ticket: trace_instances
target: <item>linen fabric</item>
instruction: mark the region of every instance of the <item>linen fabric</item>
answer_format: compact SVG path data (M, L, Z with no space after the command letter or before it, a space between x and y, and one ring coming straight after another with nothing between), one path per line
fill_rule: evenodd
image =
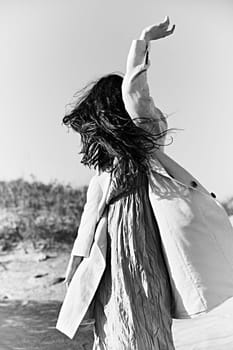
M107 200L108 212L106 268L96 293L94 314L95 324L95 339L94 350L113 350L117 349L128 350L170 350L174 349L171 330L172 319L171 314L171 292L168 274L164 261L158 227L152 210L148 195L148 181L145 174L139 174L131 188L126 192L117 185L116 181L112 180Z
M173 305L172 316L176 318L189 318L209 310L220 304L225 300L233 296L233 229L224 210L215 198L188 172L166 154L161 152L164 138L160 140L161 148L151 156L151 170L148 176L149 197L152 209L158 225L162 243L162 248L171 284ZM79 255L85 257L76 272L68 290L58 318L57 329L72 338L77 330L97 290L106 267L107 233L107 216L103 215L110 183L110 175L106 173L97 173L93 178L89 186L87 200L78 233L71 255ZM142 40L132 42L127 62L127 69L122 88L123 98L127 110L131 117L138 126L147 128L155 133L163 132L167 126L166 120L150 96L146 73L149 65L146 59L148 51L147 43ZM85 271L92 271L91 278L85 279Z
M172 314L174 318L190 318L210 310L219 305L227 299L233 296L233 228L225 211L219 202L189 173L164 153L158 151L151 162L151 172L149 178L149 193L150 201L158 223L165 257L170 277L174 300Z

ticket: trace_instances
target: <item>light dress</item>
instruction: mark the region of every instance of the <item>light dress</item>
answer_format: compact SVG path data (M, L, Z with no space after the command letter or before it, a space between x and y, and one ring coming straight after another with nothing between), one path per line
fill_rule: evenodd
M170 314L171 302L169 279L163 257L158 227L149 200L147 178L145 174L139 174L130 189L126 191L118 186L113 178L107 200L108 210L108 228L106 269L95 296L95 307L94 311L95 325L95 338L93 350L174 350L171 329L172 319Z

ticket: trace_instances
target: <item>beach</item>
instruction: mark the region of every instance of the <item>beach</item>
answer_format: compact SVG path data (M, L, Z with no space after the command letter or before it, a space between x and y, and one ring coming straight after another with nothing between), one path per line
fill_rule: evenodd
M0 301L0 350L87 350L91 350L93 342L93 330L80 329L73 341L56 330L55 325L60 306L66 291L65 286L62 282L64 278L65 269L69 258L69 251L67 247L45 251L33 248L33 245L20 245L10 252L0 252L0 276L1 280ZM173 333L176 350L204 350L208 349L215 350L233 350L233 297L207 314L192 319L182 320L173 320Z
M46 252L34 249L32 245L28 244L20 245L10 252L1 252L0 257L0 277L1 281L0 298L0 350L12 350L22 349L29 350L33 349L38 350L74 350L72 349L88 350L92 348L93 336L92 331L86 332L79 331L75 340L71 340L55 329L56 321L60 306L65 294L65 286L62 281L69 256L68 250L64 247L58 251L52 250Z

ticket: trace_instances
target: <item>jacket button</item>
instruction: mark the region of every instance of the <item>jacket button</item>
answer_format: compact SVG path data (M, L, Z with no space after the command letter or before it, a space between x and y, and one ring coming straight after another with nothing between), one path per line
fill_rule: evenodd
M211 192L211 196L214 198L216 198L216 197L215 193Z
M191 185L194 189L195 188L199 185L194 181L191 181Z

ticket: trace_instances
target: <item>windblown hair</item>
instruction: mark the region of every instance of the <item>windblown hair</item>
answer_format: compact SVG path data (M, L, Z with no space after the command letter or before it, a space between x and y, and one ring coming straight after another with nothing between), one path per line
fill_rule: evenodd
M153 135L141 128L136 126L125 109L121 89L123 78L117 74L111 74L101 78L97 81L86 87L79 94L78 100L70 112L63 119L63 123L70 127L81 135L81 139L82 147L81 152L83 155L81 162L85 165L96 168L103 171L114 171L118 178L126 184L136 177L139 171L147 172L148 168L148 158L151 153L159 145L155 143L161 136L157 134L157 138Z

